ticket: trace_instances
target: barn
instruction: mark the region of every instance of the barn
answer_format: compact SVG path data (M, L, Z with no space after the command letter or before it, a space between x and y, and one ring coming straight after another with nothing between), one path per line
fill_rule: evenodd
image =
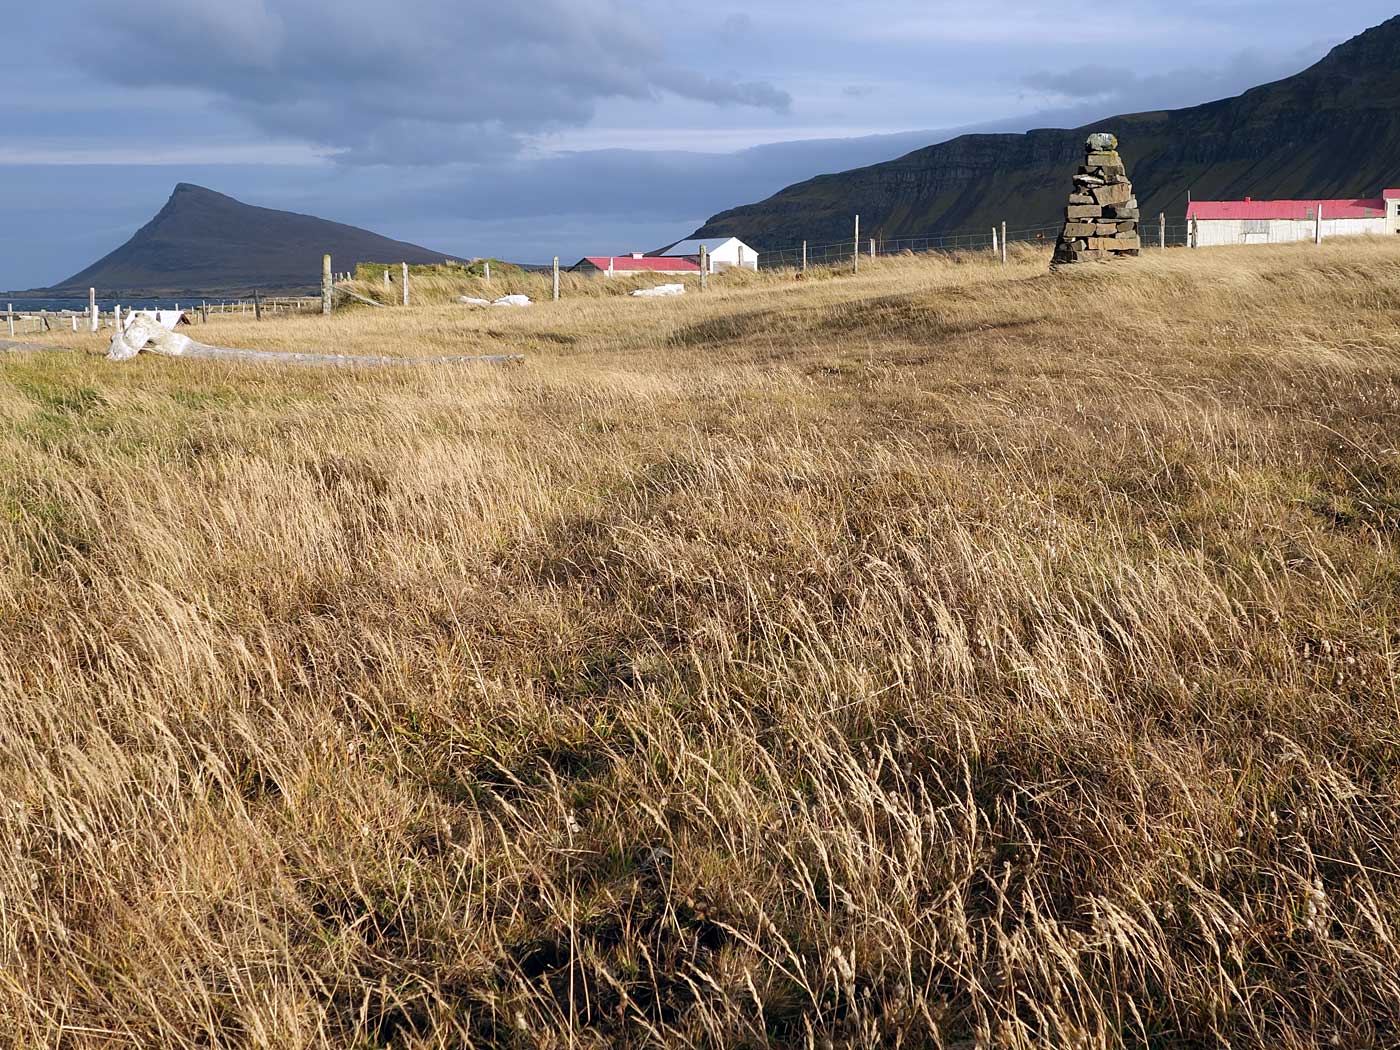
M661 258L649 257L640 252L617 256L591 256L583 258L571 268L571 272L601 274L608 277L619 276L637 276L653 274L675 276L697 276L701 273L698 263L684 258Z
M705 246L710 262L711 273L733 268L742 268L756 271L759 267L759 253L736 237L718 237L708 239L692 239L679 242L647 254L652 257L686 258L698 263L701 248Z
M1360 235L1394 235L1400 232L1400 189L1389 189L1375 199L1298 200L1257 201L1250 198L1239 201L1193 201L1187 211L1188 228L1192 245L1198 247L1230 245L1273 244Z

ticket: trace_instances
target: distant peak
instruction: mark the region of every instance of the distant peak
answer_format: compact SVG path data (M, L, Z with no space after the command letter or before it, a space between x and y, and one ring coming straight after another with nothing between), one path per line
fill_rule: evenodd
M223 196L215 191L198 185L182 182L177 184L171 196L190 195Z

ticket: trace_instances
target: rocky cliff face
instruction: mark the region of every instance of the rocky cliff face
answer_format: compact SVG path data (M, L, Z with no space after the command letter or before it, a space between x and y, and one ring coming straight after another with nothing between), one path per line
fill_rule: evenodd
M1310 70L1233 98L1182 110L1117 116L1071 130L1036 130L1023 135L968 135L871 167L816 178L784 190L766 201L718 214L693 235L698 238L738 235L762 251L808 242L835 242L852 236L852 215L859 213L867 235L892 238L986 229L1005 220L1013 227L1051 225L1062 219L1065 174L1079 164L1085 135L1099 129L1117 134L1148 223L1161 211L1181 221L1189 190L1196 198L1373 196L1400 183L1400 16L1340 46Z
M360 229L306 215L256 207L204 188L181 183L158 214L123 246L51 290L84 294L89 286L105 293L205 292L292 289L319 286L322 254L330 251L335 269L350 271L357 262L408 262L412 264L442 263L446 255Z

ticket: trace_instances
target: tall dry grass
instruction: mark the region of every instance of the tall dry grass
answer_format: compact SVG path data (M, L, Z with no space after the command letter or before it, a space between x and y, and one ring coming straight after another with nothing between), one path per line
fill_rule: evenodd
M519 312L427 307L209 326L226 345L388 352L526 350L524 368L325 371L141 358L123 367L84 355L9 356L0 361L0 1036L13 1046L1317 1047L1394 1047L1400 1022L1400 705L1395 679L1400 638L1400 244L1182 252L1047 277L1043 258L884 261L852 277L797 282L767 274L670 303L594 297Z

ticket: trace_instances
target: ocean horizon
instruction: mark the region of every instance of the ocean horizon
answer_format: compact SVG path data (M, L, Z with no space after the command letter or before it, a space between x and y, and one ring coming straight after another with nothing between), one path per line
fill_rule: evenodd
M110 312L117 304L126 309L156 309L197 308L202 301L212 305L225 302L251 301L252 295L242 297L235 296L170 298L164 297L99 297L97 303L101 311ZM69 311L86 312L90 303L86 297L10 297L0 292L0 313L11 308L17 313L30 313L42 311L57 312Z

